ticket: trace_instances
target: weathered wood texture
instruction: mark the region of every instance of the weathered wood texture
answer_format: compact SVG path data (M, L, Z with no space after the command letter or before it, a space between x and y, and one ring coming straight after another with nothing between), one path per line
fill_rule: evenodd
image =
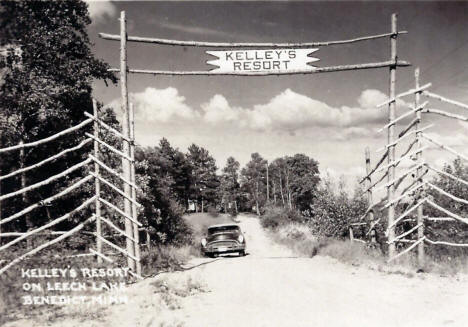
M127 24L125 11L121 11L120 20L120 76L121 98L121 106L123 115L122 120L122 133L126 139L122 140L122 151L125 155L122 159L122 164L123 176L126 180L131 181L130 156L129 142L127 141L130 137L129 131L130 123L129 119L127 73L128 75L127 54ZM131 202L126 198L131 197L131 189L130 184L126 183L124 185L124 191L127 196L124 200L125 231L128 236L133 235L133 227L131 219L128 219L132 214ZM127 263L129 268L134 271L136 270L135 249L134 243L128 238L126 239L127 259Z
M439 100L443 102L451 104L457 106L461 108L468 109L468 105L460 102L449 99L439 95L433 93L428 91L424 91L423 94L424 95L431 98Z
M331 41L326 41L298 43L264 43L252 42L248 43L230 42L213 42L191 41L172 40L168 39L143 37L131 36L126 37L128 42L135 42L157 44L177 46L211 47L234 48L266 47L277 48L300 47L298 48L307 47L328 46L354 43L358 42L383 38L391 37L394 33L385 33L376 35L353 38L354 39ZM99 37L106 40L121 41L122 36L105 33L99 33ZM397 34L404 34L409 33L406 31L398 31Z
M269 72L229 72L207 71L168 71L156 70L134 69L128 69L129 73L158 75L181 76L216 76L214 75L223 76L264 76L287 75L307 74L322 73L344 71L370 69L392 67L395 65L395 61L385 61L383 62L357 64L332 66L326 67L320 67L304 70L296 70ZM411 65L408 61L397 61L395 66L401 67L407 67ZM114 72L120 72L120 69L114 68L110 68L109 71Z

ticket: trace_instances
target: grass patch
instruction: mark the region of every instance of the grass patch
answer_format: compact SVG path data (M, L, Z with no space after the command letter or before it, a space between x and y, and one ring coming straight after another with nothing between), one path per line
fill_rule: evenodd
M147 276L154 275L162 271L176 271L181 269L182 264L189 260L193 250L191 244L186 246L179 247L173 246L162 246L154 247L150 250L145 249L141 253L142 275Z
M394 274L400 274L410 277L414 277L414 272L418 269L416 253L413 252L398 259L393 263L389 265L386 261L388 257L379 250L370 247L362 243L315 236L306 225L297 223L290 223L269 230L274 240L279 243L284 245L293 250L293 252L301 256L308 257L312 257L316 255L328 256L336 259L341 262L355 266L362 266L382 272ZM426 261L426 265L424 271L443 276L453 276L459 273L468 274L468 264L465 255L454 257L447 256L435 258L428 255Z

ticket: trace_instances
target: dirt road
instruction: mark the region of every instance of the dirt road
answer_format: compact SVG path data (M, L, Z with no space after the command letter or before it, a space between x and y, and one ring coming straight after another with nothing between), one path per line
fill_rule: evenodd
M387 274L342 264L328 257L296 258L287 250L271 242L255 218L241 217L241 227L247 232L248 256L241 258L225 258L196 268L201 272L211 292L188 298L184 301L181 313L187 326L258 326L456 326L468 326L468 283L434 276L429 276L409 278L405 276Z
M169 274L163 274L130 287L129 294L132 304L112 306L101 320L82 322L78 320L62 322L56 326L170 326L218 327L263 326L412 326L468 326L468 282L429 275L418 275L412 278L403 275L382 273L364 268L346 265L328 257L298 258L284 248L272 242L260 226L257 218L240 217L241 225L246 234L249 255L245 257L225 257L214 259L194 258L187 266L188 270ZM181 288L171 295L161 292L175 286ZM182 292L188 285L190 290L188 294Z

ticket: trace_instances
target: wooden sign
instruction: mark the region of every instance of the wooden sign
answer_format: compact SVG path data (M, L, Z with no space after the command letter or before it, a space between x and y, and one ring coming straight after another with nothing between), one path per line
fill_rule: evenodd
M205 52L219 59L207 61L208 64L218 66L211 72L228 73L265 72L276 72L280 73L298 71L313 71L316 67L308 64L319 60L320 59L308 56L319 49L315 48L313 49L280 49L240 50L218 51L207 51Z

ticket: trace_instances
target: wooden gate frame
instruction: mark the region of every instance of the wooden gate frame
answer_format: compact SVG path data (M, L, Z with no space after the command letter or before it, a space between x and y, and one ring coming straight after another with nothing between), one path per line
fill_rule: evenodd
M231 76L259 76L282 75L309 74L389 67L390 78L389 87L389 99L395 99L396 81L396 68L410 66L410 62L398 60L397 53L397 38L399 34L406 34L408 31L397 31L397 13L392 13L391 18L391 33L360 37L346 40L302 43L234 43L187 41L131 36L127 36L126 17L125 11L121 11L120 18L120 35L99 33L99 37L105 40L120 41L120 68L112 68L108 71L120 72L122 108L124 114L123 125L123 134L127 136L130 123L129 117L128 90L127 79L128 73L137 74L180 76L214 76L218 75ZM390 37L390 57L388 61L358 64L322 67L318 67L313 70L303 70L268 72L229 72L207 71L172 71L137 69L129 69L127 62L127 42L132 42L162 45L233 49L246 48L293 48L333 46L353 43ZM388 131L388 142L389 146L383 159L388 158L387 178L389 182L395 180L395 135L394 124L390 124ZM388 102L388 122L395 121L395 100ZM388 224L393 224L395 212L394 204L388 207ZM395 194L395 186L391 182L387 190L389 201L393 201ZM131 174L129 166L123 160L124 176L129 179ZM389 244L390 257L395 255L395 244ZM131 215L130 203L126 200L125 213ZM128 148L124 141L124 153L130 154ZM131 245L127 242L127 249L131 254ZM394 238L394 229L391 229L390 237ZM130 230L131 225L126 226L126 231ZM370 193L369 199L373 198Z

